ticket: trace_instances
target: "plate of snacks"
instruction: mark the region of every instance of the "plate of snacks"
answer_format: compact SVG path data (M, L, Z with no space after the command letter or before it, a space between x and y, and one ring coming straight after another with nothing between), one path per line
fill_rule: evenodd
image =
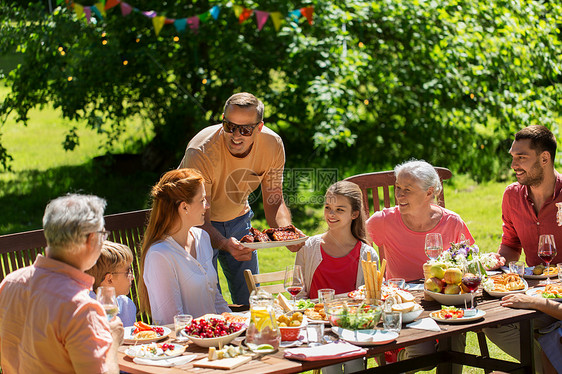
M313 308L308 308L304 310L304 314L308 319L310 323L320 323L329 324L329 322L327 316L325 312L324 304L320 303L316 303Z
M191 324L183 329L180 333L188 338L197 345L201 347L217 347L225 345L229 343L244 332L246 329L246 324L234 322L229 322L223 317L219 315L208 315L193 320Z
M252 227L249 234L244 236L240 241L241 244L249 248L256 249L260 249L278 247L296 245L305 242L309 237L305 235L293 225L276 228L271 228L260 231Z
M501 274L490 276L487 280L483 282L483 287L486 292L491 296L500 298L507 295L515 293L519 293L524 292L528 290L528 283L517 274L511 273L504 273Z
M483 318L487 312L477 309L473 310L467 309L457 308L453 306L442 306L442 310L435 311L430 313L431 318L438 322L451 323L461 323L473 321Z
M526 293L527 295L535 297L541 297L558 301L562 303L562 284L550 284L543 287L537 287L527 290Z
M547 269L544 265L540 264L540 265L525 268L523 277L527 279L543 279L555 277L558 275L558 271L556 267L551 266ZM501 268L504 272L508 273L509 269L505 266Z
M415 296L408 291L399 289L392 287L382 286L382 295L386 305L391 305L392 311L402 312L402 323L410 323L420 316L423 311L423 307L415 301Z
M135 322L134 326L129 326L124 328L124 344L131 344L148 343L155 342L161 340L165 338L171 333L171 329L163 326L152 326L147 324L139 321Z
M173 357L179 356L183 354L185 350L185 346L179 344L165 343L158 343L154 342L149 344L145 344L135 345L127 348L124 353L128 356L132 358L142 358L154 360L160 360Z

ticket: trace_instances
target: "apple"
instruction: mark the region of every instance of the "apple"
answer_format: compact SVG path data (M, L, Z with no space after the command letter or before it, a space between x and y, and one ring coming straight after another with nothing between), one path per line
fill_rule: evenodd
M444 286L444 284L442 280L438 278L434 277L430 278L429 278L425 281L424 285L427 290L432 292L441 293L442 290Z
M462 273L460 269L456 268L450 268L446 270L443 277L443 281L448 284L453 284L457 285L461 283L462 279Z
M459 285L455 284L447 284L444 289L444 294L460 294L461 292L461 288Z
M445 273L445 269L444 269L442 264L435 264L433 265L432 265L429 271L432 277L438 278L439 279L443 279Z

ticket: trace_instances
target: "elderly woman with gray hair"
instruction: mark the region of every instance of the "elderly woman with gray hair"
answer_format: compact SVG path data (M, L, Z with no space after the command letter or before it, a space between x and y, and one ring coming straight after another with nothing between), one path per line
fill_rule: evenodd
M396 178L395 189L396 206L376 212L366 221L366 228L369 236L379 248L382 248L387 262L387 279L397 277L412 280L423 278L423 264L428 260L424 250L426 233L441 233L445 250L450 242L459 242L463 235L473 245L474 240L466 225L459 215L436 204L436 197L440 194L442 187L438 174L433 166L423 160L412 160L396 166L394 170Z

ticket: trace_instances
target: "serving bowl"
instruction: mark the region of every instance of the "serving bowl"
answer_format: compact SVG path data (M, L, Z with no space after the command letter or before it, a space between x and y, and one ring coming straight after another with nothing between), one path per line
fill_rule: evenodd
M382 302L378 301L373 304L359 303L346 300L336 300L325 305L325 312L331 325L351 330L372 329L376 326L380 319L382 312Z
M181 330L180 334L185 337L189 338L193 343L201 347L206 347L204 348L212 347L216 347L223 346L229 343L237 337L241 335L246 329L246 327L244 327L238 331L228 335L218 337L208 338L201 338L196 336L188 335L185 330Z
M470 306L471 297L471 293L457 294L445 294L429 291L425 288L424 293L439 303L443 305L464 305L465 303Z
M409 312L402 313L402 323L408 323L413 322L416 318L420 316L423 311L423 309L422 307L418 305L419 309L415 309Z
M280 326L279 328L281 336L281 340L284 341L293 341L297 340L300 334L301 329L306 328L307 324L307 320L305 317L302 321L300 326L292 327L284 327Z

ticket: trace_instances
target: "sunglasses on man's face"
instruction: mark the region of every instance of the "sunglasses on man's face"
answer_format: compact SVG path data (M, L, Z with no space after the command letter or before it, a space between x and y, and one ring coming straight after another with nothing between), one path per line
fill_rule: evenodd
M253 125L239 125L229 121L225 119L223 119L223 128L226 133L234 133L237 128L241 136L250 136L252 135L254 130L261 122L261 121Z

